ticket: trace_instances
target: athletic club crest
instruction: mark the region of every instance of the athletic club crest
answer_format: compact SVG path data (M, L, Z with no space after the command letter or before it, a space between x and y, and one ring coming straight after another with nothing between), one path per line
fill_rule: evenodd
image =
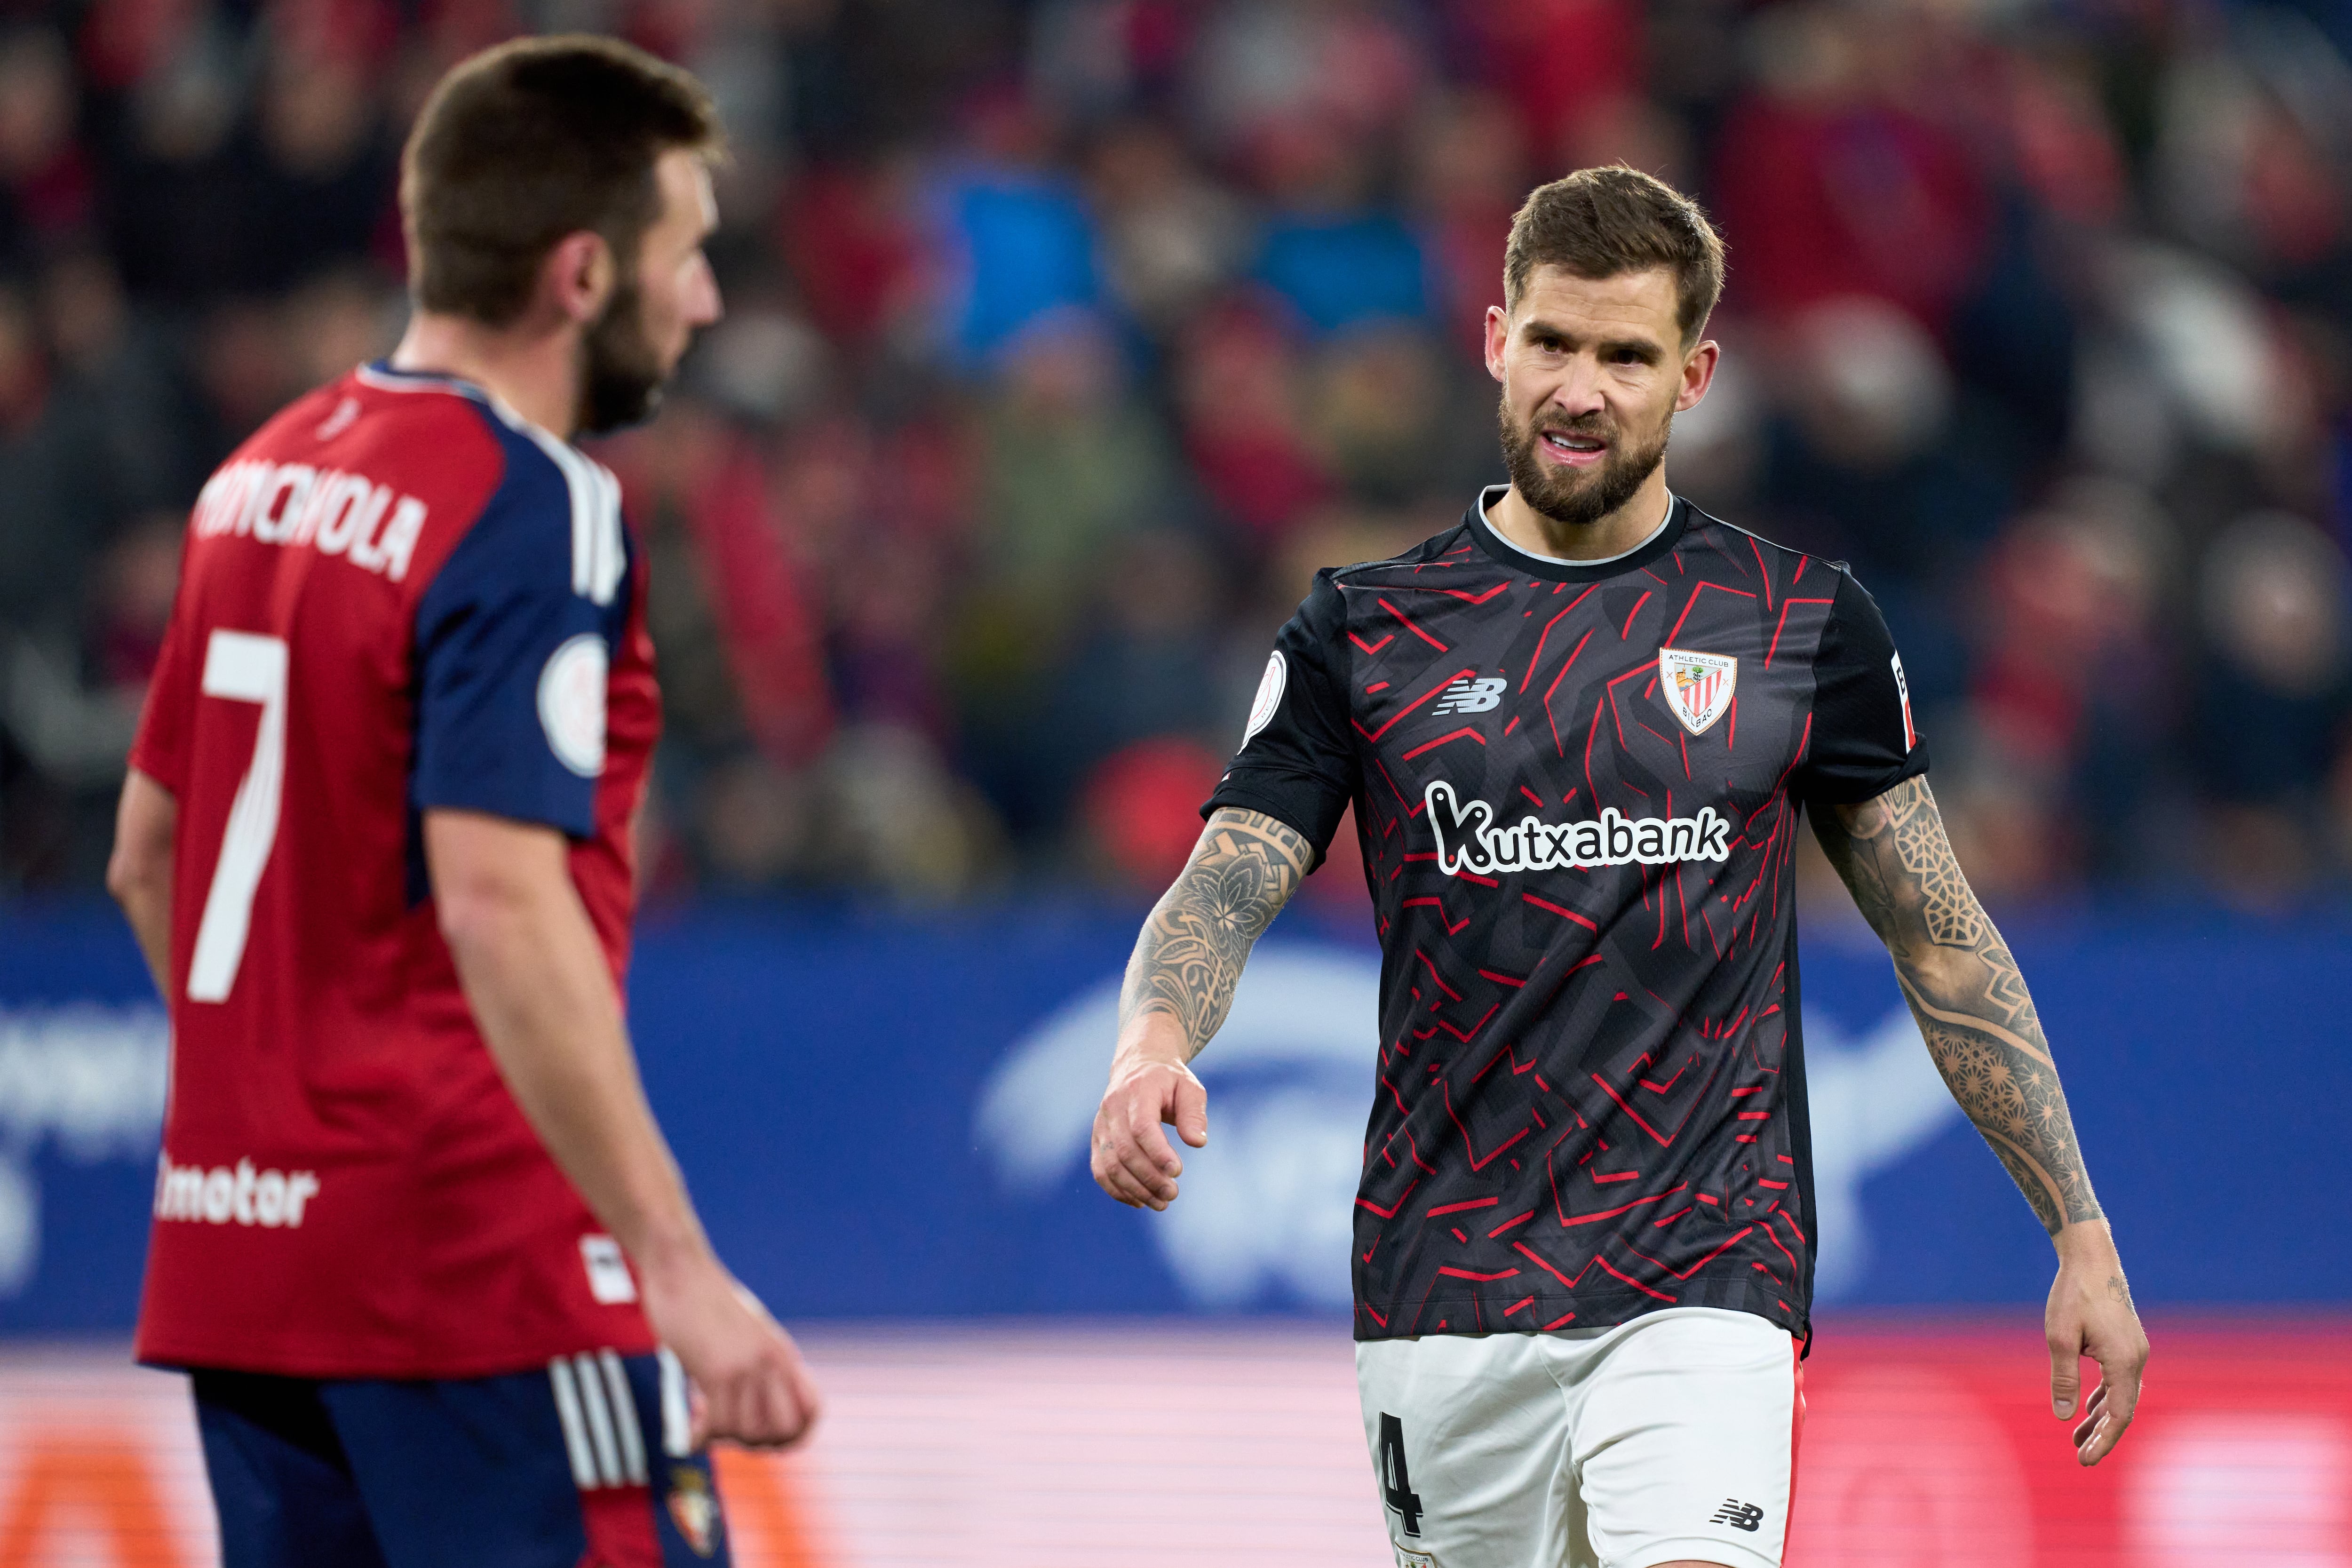
M1662 647L1659 661L1662 695L1680 723L1693 735L1703 734L1727 711L1734 697L1738 662L1736 657Z

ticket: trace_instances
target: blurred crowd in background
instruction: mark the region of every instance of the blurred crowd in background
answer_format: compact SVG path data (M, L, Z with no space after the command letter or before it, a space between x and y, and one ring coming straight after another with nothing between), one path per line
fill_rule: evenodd
M127 741L171 599L184 512L211 466L287 398L389 348L404 319L395 163L408 119L448 63L520 30L610 30L694 68L718 96L734 141L712 255L728 303L655 426L603 443L646 549L668 715L647 835L654 892L847 888L926 903L1041 882L1148 889L1181 863L1280 624L1318 565L1387 555L1449 525L1501 467L1479 338L1512 212L1534 183L1620 159L1698 195L1730 247L1715 390L1675 426L1668 475L1694 502L1765 535L1852 562L1895 630L1962 862L1997 904L2200 889L2274 910L2340 889L2352 870L2352 6L2185 0L0 0L0 897L98 884ZM1364 897L1346 830L1313 894L1334 909Z

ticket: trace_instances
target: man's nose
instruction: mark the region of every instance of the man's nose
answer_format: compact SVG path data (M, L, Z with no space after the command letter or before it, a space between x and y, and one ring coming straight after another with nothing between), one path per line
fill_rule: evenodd
M687 319L690 326L698 329L709 326L719 321L723 313L723 306L715 276L707 260L698 259L688 281L686 291Z
M1566 418L1574 419L1601 412L1605 407L1605 401L1601 395L1601 379L1597 360L1585 356L1579 356L1571 362L1548 401L1549 406Z

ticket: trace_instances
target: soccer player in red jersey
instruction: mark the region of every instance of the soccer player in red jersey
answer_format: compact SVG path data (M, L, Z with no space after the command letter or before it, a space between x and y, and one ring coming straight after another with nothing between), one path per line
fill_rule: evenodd
M2058 1266L2045 1316L2054 1414L2075 1416L2081 1355L2105 1370L2073 1433L2081 1463L2098 1463L2132 1420L2147 1347L2027 987L1947 843L1894 644L1873 601L1846 569L1733 529L1671 494L1663 465L1672 417L1705 396L1719 351L1703 333L1722 281L1722 246L1697 207L1654 178L1622 168L1584 171L1535 191L1516 219L1486 338L1511 483L1482 492L1457 523L1398 559L1326 570L1279 636L1244 736L1190 864L1148 921L1129 971L1118 1044L1094 1133L1093 1173L1112 1197L1154 1210L1176 1201L1182 1165L1160 1127L1206 1142L1206 1096L1187 1065L1223 1023L1247 953L1353 807L1384 955L1378 1060L1351 1258L1362 1413L1400 1564L1456 1568L1779 1568L1802 1415L1815 1231L1790 864L1801 810L1883 941L1937 1068L2053 1237Z
M792 1340L715 1257L643 1095L621 1008L634 900L632 833L659 722L642 557L620 515L616 481L571 439L647 417L691 337L721 310L702 246L715 221L709 167L723 148L711 100L690 76L612 40L570 37L513 42L458 65L435 89L405 148L401 190L415 314L395 353L300 398L267 423L208 482L193 513L173 616L132 753L110 879L172 1012L174 1058L136 1352L144 1363L189 1369L228 1568L705 1563L726 1550L705 1443L786 1444L806 1431L819 1403Z

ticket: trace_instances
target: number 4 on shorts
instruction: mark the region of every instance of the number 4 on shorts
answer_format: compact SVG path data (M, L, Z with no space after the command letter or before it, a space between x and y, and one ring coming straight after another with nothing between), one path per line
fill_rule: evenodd
M1379 1447L1379 1472L1385 1506L1399 1514L1405 1534L1419 1536L1423 1506L1419 1496L1411 1489L1401 1418L1384 1412L1380 1416Z

